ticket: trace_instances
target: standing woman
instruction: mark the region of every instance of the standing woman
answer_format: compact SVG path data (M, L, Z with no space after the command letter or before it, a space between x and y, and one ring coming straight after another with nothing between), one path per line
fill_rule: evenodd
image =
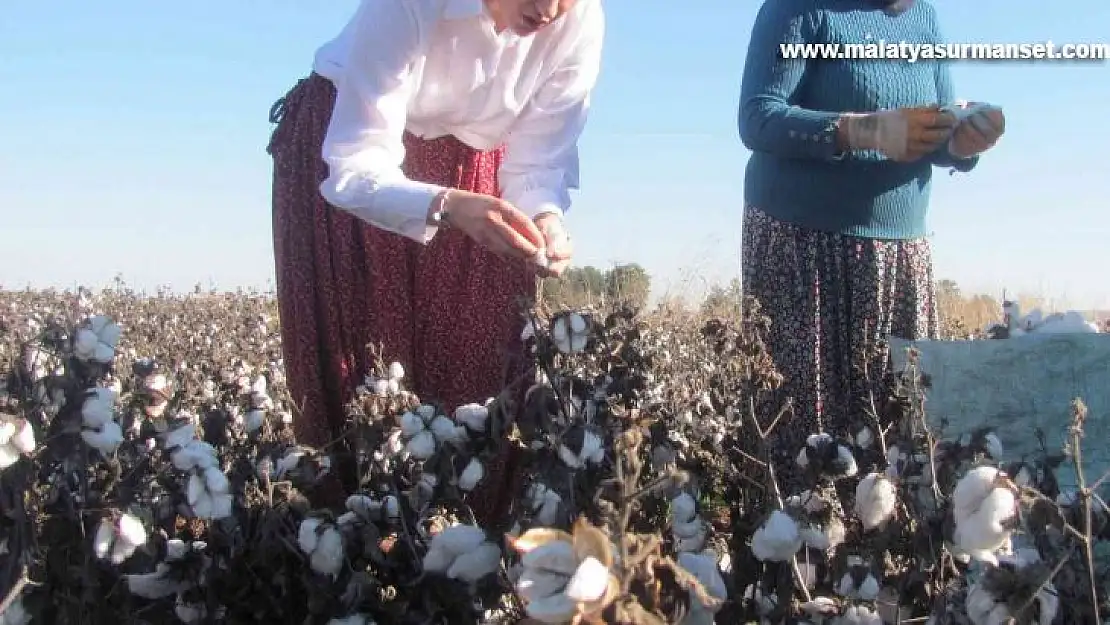
M994 145L1005 129L1002 112L992 106L968 116L941 110L954 104L954 94L948 64L923 58L911 63L899 59L783 58L779 44L878 43L943 44L934 7L925 0L765 0L754 24L744 72L739 117L740 137L752 153L746 169L742 249L744 292L755 297L772 324L769 346L785 383L780 399L794 398L794 418L779 428L778 449L784 470L803 445L805 437L819 428L834 435L852 436L866 423L871 392L880 393L888 365L886 339L892 336L914 339L938 336L938 321L926 221L932 174L937 166L969 173L982 153Z
M520 343L522 305L535 300L537 273L556 276L568 265L572 250L561 220L578 185L578 144L599 70L604 24L600 0L364 0L340 35L317 51L313 71L276 104L270 120L278 124L267 150L274 159L273 220L278 297L290 391L302 411L294 424L299 441L318 446L338 438L344 425L344 404L368 367L366 345L384 345L383 357L403 363L409 389L448 408L490 397L527 369Z

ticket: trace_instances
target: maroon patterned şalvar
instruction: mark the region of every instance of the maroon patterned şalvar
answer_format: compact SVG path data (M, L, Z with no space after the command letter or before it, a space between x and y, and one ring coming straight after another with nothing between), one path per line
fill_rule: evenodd
M290 392L301 410L294 425L298 441L318 447L338 437L345 420L343 406L368 369L367 344L383 344L385 359L401 362L406 368L406 386L426 401L440 401L449 412L462 403L483 401L526 373L528 365L519 337L524 324L520 311L536 297L537 272L525 263L498 258L458 231L442 230L427 246L371 226L348 213L328 205L318 188L328 174L321 150L335 98L335 87L324 77L314 74L301 81L275 107L270 120L278 124L267 149L274 161L273 204L274 251L285 364ZM449 136L425 141L406 132L404 171L411 179L497 196L497 172L504 150L478 151ZM479 517L497 516L504 507L498 500L513 479L502 460L490 467L473 504Z

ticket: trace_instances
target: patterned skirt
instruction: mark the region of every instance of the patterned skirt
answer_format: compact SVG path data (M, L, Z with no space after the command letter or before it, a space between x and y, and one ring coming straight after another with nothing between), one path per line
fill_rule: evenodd
M299 442L320 447L340 437L345 423L344 406L370 366L368 346L381 346L384 359L402 363L406 370L406 386L426 401L440 401L449 411L463 403L484 401L526 374L529 366L520 341L523 308L535 301L538 277L534 268L493 255L458 231L442 230L427 246L372 226L324 201L318 188L329 172L320 154L336 96L332 82L313 73L274 105L270 121L277 124L267 149L273 160L273 229L277 292L288 386L300 410L294 425ZM404 171L410 179L491 195L498 195L497 173L504 150L478 151L449 136L427 140L406 133ZM497 494L507 489L505 467L490 467L482 489Z
M872 396L878 406L888 390L889 352L886 339L891 336L909 339L936 338L939 330L929 241L924 239L902 240L869 239L815 231L775 219L751 206L744 213L742 243L742 276L744 293L754 297L771 322L768 346L785 383L767 409L776 412L788 396L794 403L793 417L776 427L775 438L782 471L788 472L807 435L821 430L837 436L853 436L868 419Z

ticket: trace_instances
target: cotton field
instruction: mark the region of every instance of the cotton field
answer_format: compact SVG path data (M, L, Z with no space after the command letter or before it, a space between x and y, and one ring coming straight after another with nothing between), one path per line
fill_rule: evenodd
M789 410L769 403L781 380L762 344L766 320L698 320L620 310L576 310L529 316L525 336L535 361L535 383L446 412L406 389L405 363L379 362L348 404L348 439L356 451L360 486L336 509L318 507L319 493L338 466L327 450L298 445L291 428L297 410L286 395L275 303L265 295L144 296L116 288L100 292L0 292L0 625L106 623L475 624L479 623L766 624L1089 624L1107 617L1107 572L1095 552L1110 535L1110 513L1100 494L1104 479L1077 471L1087 411L1076 402L1067 449L1044 448L1033 457L1011 458L990 430L950 438L925 422L928 379L910 367L854 433L812 432L784 464L773 451L776 428L791 428ZM510 451L522 460L523 478L508 516L481 525L470 506L494 459ZM1059 472L1066 472L1079 489L1060 489Z

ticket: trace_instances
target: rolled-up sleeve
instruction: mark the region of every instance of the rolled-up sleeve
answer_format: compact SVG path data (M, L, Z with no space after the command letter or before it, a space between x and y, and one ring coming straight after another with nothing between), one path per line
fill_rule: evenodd
M586 124L592 92L599 75L605 24L600 2L590 2L582 17L581 30L570 50L537 91L511 129L505 141L505 154L499 170L499 180L502 198L533 219L545 213L564 214L571 206L570 190L578 190L580 182L578 142Z
M445 188L408 179L401 170L405 155L403 140L408 104L413 88L412 67L422 48L430 26L427 18L411 0L373 1L361 2L350 30L350 54L336 83L336 101L323 145L323 158L329 169L329 175L320 186L321 195L331 204L377 227L427 244L436 229L427 225L427 214L433 200Z
M806 71L807 61L804 57L789 58L781 53L780 45L799 45L815 42L812 3L805 0L765 0L756 17L747 51L742 81L738 121L739 133L744 146L753 151L770 153L789 158L836 159L839 155L836 138L838 121L842 113L811 110L797 105L798 91Z

